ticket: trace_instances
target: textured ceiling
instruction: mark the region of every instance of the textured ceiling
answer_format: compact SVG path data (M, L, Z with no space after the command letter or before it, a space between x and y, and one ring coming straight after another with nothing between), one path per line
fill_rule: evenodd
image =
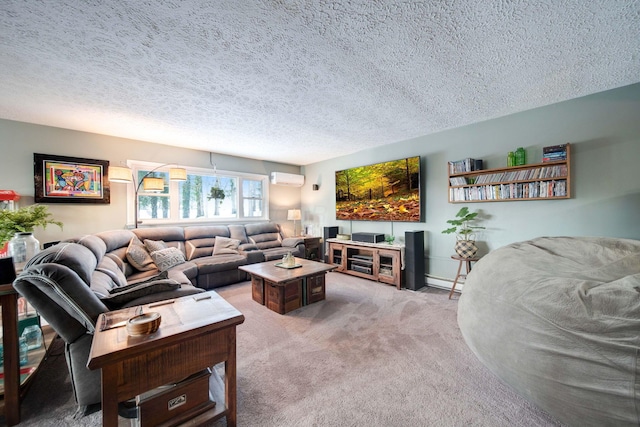
M271 0L138 0L1 0L0 5L0 118L29 122L267 160L302 165L634 83L640 82L640 2L628 0L507 0L497 1Z

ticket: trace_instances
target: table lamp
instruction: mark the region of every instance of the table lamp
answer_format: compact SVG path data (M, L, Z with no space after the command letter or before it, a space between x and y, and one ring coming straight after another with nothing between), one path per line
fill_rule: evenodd
M287 219L289 220L293 220L294 222L294 236L297 236L296 229L296 221L301 220L301 210L299 209L290 209L289 211L288 209L288 214Z

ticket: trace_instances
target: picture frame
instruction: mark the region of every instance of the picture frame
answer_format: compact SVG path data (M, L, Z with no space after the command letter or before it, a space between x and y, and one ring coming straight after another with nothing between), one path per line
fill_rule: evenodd
M34 191L36 203L83 203L110 204L110 188L108 178L109 161L102 160L34 153Z

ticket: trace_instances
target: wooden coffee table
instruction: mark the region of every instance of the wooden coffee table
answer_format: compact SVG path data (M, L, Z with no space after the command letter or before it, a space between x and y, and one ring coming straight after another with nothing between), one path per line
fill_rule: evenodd
M210 409L182 415L183 421L189 419L189 425L199 425L204 422L226 416L227 426L236 426L236 326L244 322L244 316L215 292L208 292L101 314L98 318L87 367L91 369L102 369L102 400L103 426L118 426L118 402L123 402L164 385L175 383L222 362L225 366L224 384L214 370L211 381L211 390L216 405ZM158 312L162 315L160 327L155 333L141 336L129 336L125 327L113 327L120 322L140 313L153 312Z
M317 302L325 299L325 277L327 272L337 269L336 265L313 261L295 257L296 268L285 268L277 266L281 261L269 261L255 264L240 266L240 269L250 274L252 283L252 296L253 300L280 314L284 314L305 305Z

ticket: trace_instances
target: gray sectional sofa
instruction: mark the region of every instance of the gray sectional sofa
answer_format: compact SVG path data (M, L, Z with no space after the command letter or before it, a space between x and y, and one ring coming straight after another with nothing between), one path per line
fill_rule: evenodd
M130 230L111 230L67 240L44 250L31 259L13 285L65 341L65 352L79 415L86 414L90 406L94 407L101 402L100 371L91 371L86 366L97 319L100 314L108 311L197 293L249 279L238 266L280 258L290 251L294 256L303 257L305 252L303 239L285 237L278 224L269 222L241 225L229 225L145 228Z

